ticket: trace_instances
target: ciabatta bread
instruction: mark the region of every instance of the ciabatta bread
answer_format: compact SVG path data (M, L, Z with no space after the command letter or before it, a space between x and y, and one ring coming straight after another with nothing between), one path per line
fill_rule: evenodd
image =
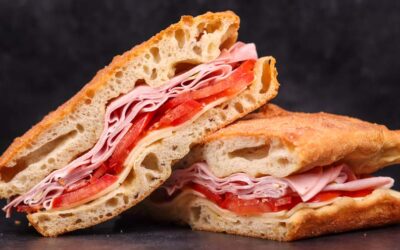
M11 145L0 158L0 197L7 198L27 191L51 172L64 166L69 162L92 147L97 141L103 129L104 117L106 105L113 99L130 91L136 86L146 84L152 87L160 86L175 75L175 71L179 70L190 65L202 63L215 59L223 48L228 48L236 41L239 27L239 17L230 11L218 13L208 13L194 18L190 16L183 16L179 23L172 25L147 41L114 58L110 65L99 71L91 81L71 99L47 116L21 137L15 139Z
M111 65L100 71L94 79L73 98L34 127L21 138L16 140L0 159L2 181L0 185L0 196L7 197L25 192L55 169L61 168L77 156L91 148L98 139L103 127L104 111L107 103L112 99L131 90L139 84L147 84L153 87L159 86L174 76L176 72L188 66L207 62L216 58L223 48L228 48L236 41L239 18L230 11L220 13L210 13L194 18L187 16L141 45L136 47L114 60ZM279 85L276 78L275 59L271 57L264 57L257 60L254 71L255 76L251 85L237 96L229 100L222 99L212 103L188 122L176 127L156 130L142 138L129 155L125 162L123 171L114 190L89 203L69 209L38 212L27 215L30 222L42 235L52 236L93 225L109 219L136 204L147 196L168 178L171 172L171 165L188 153L191 146L208 134L228 124L261 106L276 95Z
M309 207L305 206L285 213L279 213L279 216L239 216L227 210L220 208L209 200L194 194L188 193L176 198L173 202L167 203L163 205L151 206L146 207L155 219L166 221L173 221L190 225L193 229L207 231L228 233L259 238L282 241L290 241L318 236L330 233L338 233L353 230L400 223L400 193L393 190L376 189L373 193L361 198L340 197L329 203L323 206L315 207Z
M277 177L285 177L317 167L340 163L345 163L355 174L370 174L388 165L392 165L400 162L400 131L392 131L383 126L362 121L354 118L324 113L309 114L286 111L272 104L267 104L256 113L248 115L241 120L206 137L202 143L193 147L188 155L175 165L176 168L184 168L198 162L205 162L213 175L222 178L238 173L245 173L252 177L271 175ZM172 201L155 202L150 199L146 200L145 207L149 214L157 219L189 224L193 229L236 234L282 241L288 241L331 233L335 233L369 227L374 227L400 222L400 192L387 189L377 189L367 196L358 198L339 197L327 202L301 203L291 209L252 216L239 215L221 207L189 187L183 189Z
M246 173L252 176L271 175L278 177L285 177L292 174L306 171L317 166L325 166L337 162L345 163L357 174L370 174L388 165L392 165L400 162L400 131L391 131L384 126L363 121L354 118L324 113L317 113L311 114L286 111L272 104L268 104L257 113L249 115L242 120L223 129L205 138L205 144L195 147L190 154L179 164L187 166L200 159L206 160L214 174L219 177L225 177L246 168Z

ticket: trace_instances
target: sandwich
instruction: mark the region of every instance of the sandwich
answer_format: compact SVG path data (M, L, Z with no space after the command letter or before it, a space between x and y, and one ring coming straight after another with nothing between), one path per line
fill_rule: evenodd
M385 126L365 122L354 118L324 113L303 113L289 112L270 104L265 106L259 111L232 125L228 126L205 138L204 142L193 147L190 153L176 164L170 178L146 200L145 204L148 212L156 219L189 224L193 229L242 235L281 241L289 241L321 235L396 223L400 222L400 193L391 189L395 180L389 177L371 175L376 171L386 166L400 162L400 132L388 130Z
M73 97L47 116L22 136L16 139L0 158L0 198L8 198L8 203L3 209L9 217L13 211L26 213L31 225L44 236L54 236L74 230L91 226L110 219L138 203L158 187L170 176L172 164L184 157L191 147L207 135L258 108L277 95L278 85L275 59L271 57L258 58L255 45L251 43L237 42L239 18L231 11L217 13L208 13L195 17L183 16L179 22L162 31L147 41L116 57Z

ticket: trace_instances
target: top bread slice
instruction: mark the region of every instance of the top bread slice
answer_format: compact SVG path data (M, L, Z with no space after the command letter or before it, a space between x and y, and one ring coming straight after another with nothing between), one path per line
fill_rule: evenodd
M309 114L286 111L272 104L269 104L260 109L258 113L250 114L242 120L219 131L205 138L205 145L195 147L188 156L181 161L178 165L187 166L196 161L205 160L214 174L219 177L225 177L237 172L245 172L251 176L270 175L278 177L285 177L292 174L306 171L317 166L325 166L338 162L348 164L356 174L370 174L385 166L400 163L400 131L392 131L381 125L369 123L354 118L324 113Z
M24 193L54 170L62 167L78 156L90 149L97 141L103 129L105 109L110 100L130 91L136 86L145 84L154 87L160 86L182 70L196 64L207 62L216 58L224 48L228 48L236 41L239 27L239 18L232 11L216 13L208 13L194 18L190 16L183 16L179 22L169 27L145 42L133 48L122 55L114 58L110 65L99 71L89 83L73 97L55 111L51 113L22 136L16 139L0 158L0 197L7 198Z

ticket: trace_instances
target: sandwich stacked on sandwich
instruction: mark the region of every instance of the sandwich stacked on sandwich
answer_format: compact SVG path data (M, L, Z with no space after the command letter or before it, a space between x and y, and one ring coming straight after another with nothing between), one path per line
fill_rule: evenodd
M391 177L371 176L374 172L386 166L400 162L400 131L389 131L385 126L378 125L347 117L323 113L310 114L289 112L272 105L267 105L259 113L251 114L241 121L222 129L206 138L204 143L194 147L186 157L178 163L169 180L145 202L154 217L165 220L187 223L194 229L243 235L283 241L288 241L331 233L339 232L400 222L400 193L390 189L395 181Z
M184 16L180 21L122 55L115 57L111 64L103 69L80 91L68 101L46 117L21 137L16 139L0 158L0 197L9 199L9 203L2 209L10 216L13 210L28 213L29 222L43 235L52 236L93 225L112 218L142 200L166 180L171 172L171 165L188 153L190 146L200 141L203 137L260 107L277 94L278 84L274 57L258 58L254 44L237 42L239 19L233 12L209 13L196 17Z

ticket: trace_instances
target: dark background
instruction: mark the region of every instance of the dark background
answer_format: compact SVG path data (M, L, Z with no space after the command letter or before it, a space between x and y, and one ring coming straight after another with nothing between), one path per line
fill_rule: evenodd
M4 151L14 138L22 134L45 115L68 99L95 75L96 71L109 63L114 55L122 53L178 20L184 14L197 15L207 11L234 10L241 18L240 40L256 43L260 55L272 55L276 58L281 86L278 97L274 102L291 110L312 112L323 111L354 116L373 122L384 124L393 129L400 128L400 59L400 1L333 1L316 0L308 1L228 1L185 1L181 0L169 1L145 1L19 0L0 0L0 151ZM382 173L400 177L400 171L394 167Z

